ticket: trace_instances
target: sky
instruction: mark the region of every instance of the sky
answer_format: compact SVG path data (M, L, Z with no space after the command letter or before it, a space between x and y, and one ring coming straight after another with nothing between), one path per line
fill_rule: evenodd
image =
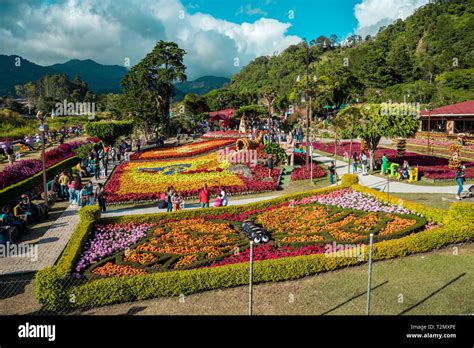
M363 36L376 34L379 28L398 18L406 18L417 8L426 4L427 0L116 0L0 0L0 54L19 55L40 65L59 63L72 59L92 59L102 64L133 65L140 61L154 46L158 40L174 41L187 52L184 60L189 80L208 75L229 77L258 56L277 54L289 46L298 43L304 38L310 40L322 35L336 34L340 41L352 34L359 34Z

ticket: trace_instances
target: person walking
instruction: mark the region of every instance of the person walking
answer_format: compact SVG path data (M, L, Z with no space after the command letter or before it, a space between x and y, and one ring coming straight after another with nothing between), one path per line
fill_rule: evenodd
M174 190L172 185L170 188L169 186L166 194L167 204L167 212L171 212L172 210L172 198Z
M352 162L353 172L354 174L357 173L358 169L358 163L359 157L357 152L354 152L352 158L353 156L353 164Z
M382 172L385 176L387 174L388 166L388 160L385 153L384 153L382 157Z
M63 170L59 178L60 190L60 195L61 199L68 199L69 197L68 190L69 178Z
M74 177L68 184L68 192L69 204L73 206L75 205L77 200L76 195L75 186L76 188L76 182Z
M221 199L221 205L223 206L227 206L228 204L228 198L227 193L225 187L221 187L220 191L220 195L219 196Z
M458 189L456 197L456 199L460 200L462 199L460 195L463 190L463 186L465 179L464 166L459 166L456 171L455 175L455 179L458 185Z
M201 208L209 208L209 203L210 195L207 184L204 184L204 186L199 193L199 200L201 204Z
M182 206L183 201L178 192L174 191L173 190L173 194L171 198L172 204L172 209L173 211L177 211L181 209L181 204Z
M367 171L368 159L366 154L364 153L366 152L362 152L361 155L361 159L362 175L368 175Z
M94 189L93 190L93 185L92 181L89 181L85 187L86 187L87 193L87 205L93 205L95 200Z
M95 197L99 205L101 212L105 212L106 210L105 187L104 189L104 183L98 183L95 194Z
M92 157L92 159L90 161L90 165L92 170L94 174L95 179L98 181L99 179L99 163L98 165L96 157Z
M336 173L336 167L334 161L331 161L329 167L328 166L329 172L329 180L331 185L335 184L334 183L334 177Z
M274 156L272 155L271 154L267 160L268 173L268 177L271 178L271 173L273 169L275 162Z
M140 137L136 142L137 152L139 152L141 148L142 143Z
M14 151L12 146L9 146L6 151L7 156L8 160L10 166L12 166L15 160L15 158Z

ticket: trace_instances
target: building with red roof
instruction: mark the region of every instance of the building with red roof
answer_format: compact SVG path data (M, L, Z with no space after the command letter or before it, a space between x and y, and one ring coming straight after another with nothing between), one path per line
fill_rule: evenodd
M430 114L429 110L421 110L420 115L421 119L420 130L424 131L428 131L428 130L436 132L443 132L448 134L467 133L474 134L474 100L471 100L462 102L433 109Z
M236 109L230 108L226 109L212 112L209 113L209 121L213 123L215 122L219 122L223 125L229 125L231 120L233 117L235 110Z

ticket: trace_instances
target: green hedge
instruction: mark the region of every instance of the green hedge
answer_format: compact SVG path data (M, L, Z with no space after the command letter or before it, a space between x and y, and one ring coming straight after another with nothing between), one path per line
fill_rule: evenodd
M156 297L184 295L212 289L233 287L248 284L248 263L241 263L209 268L156 273L131 277L109 277L90 281L72 279L71 274L96 220L102 223L138 221L142 222L155 221L163 217L170 218L187 218L210 213L232 213L242 211L242 205L219 208L182 211L170 213L147 214L104 219L99 219L98 207L89 207L81 210L81 223L77 228L57 264L38 272L36 276L36 297L48 309L54 311L67 308L87 308L122 302L147 299ZM444 225L396 239L382 241L374 244L374 261L404 256L411 254L430 251L450 244L468 241L474 239L474 221L470 218L460 219L460 216L473 217L474 205L470 203L455 203L449 211L444 211ZM366 262L357 258L335 257L319 254L259 261L254 264L254 279L255 283L274 281L291 280ZM246 205L245 210L262 208L289 200L334 191L345 186L336 186L328 188L284 196L267 201ZM405 206L410 209L423 207L424 214L434 220L438 218L438 211L410 202L405 202ZM355 189L362 191L375 191L354 184ZM365 248L365 260L369 249Z
M11 200L27 191L32 189L37 186L42 184L42 172L40 172L24 180L9 186L1 190L0 191L0 205L3 205L7 203ZM46 169L47 177L50 178L56 175L64 170L77 164L80 160L77 156L73 156L50 167Z

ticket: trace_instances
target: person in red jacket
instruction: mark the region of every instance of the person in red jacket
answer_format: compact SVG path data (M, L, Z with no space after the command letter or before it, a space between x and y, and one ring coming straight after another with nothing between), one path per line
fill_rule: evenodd
M206 183L203 188L199 193L199 200L201 204L201 208L209 208L209 204L210 194Z

